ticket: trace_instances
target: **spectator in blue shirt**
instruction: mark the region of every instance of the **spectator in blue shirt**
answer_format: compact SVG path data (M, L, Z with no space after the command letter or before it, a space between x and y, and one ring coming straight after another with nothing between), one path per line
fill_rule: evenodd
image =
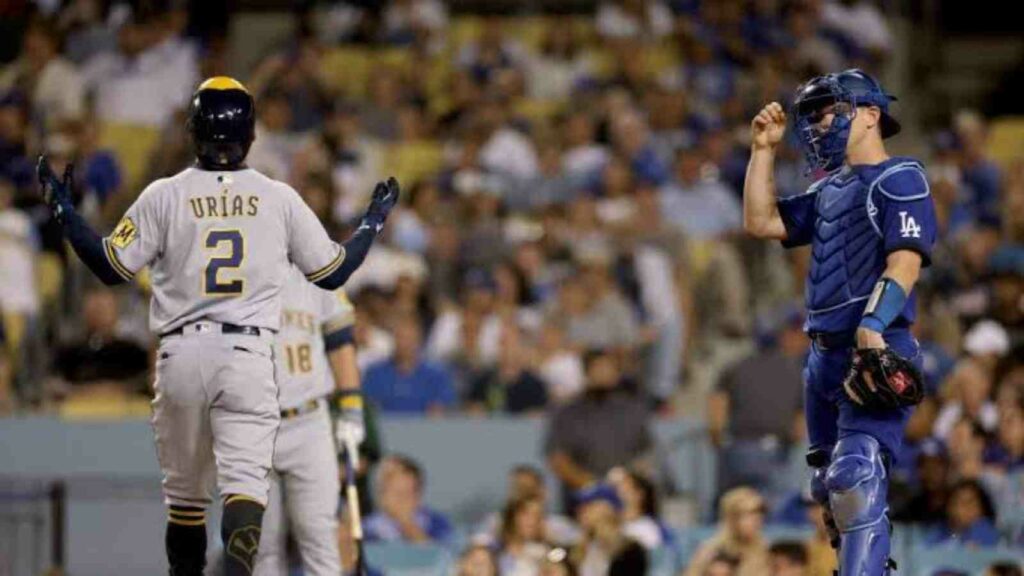
M964 480L955 484L951 490L949 500L946 507L946 522L930 531L925 538L926 543L931 544L955 543L975 547L985 547L998 545L999 533L995 526L995 510L991 499L979 483L973 480Z
M437 415L454 405L456 397L450 373L442 366L424 360L420 354L422 338L421 330L415 318L403 318L397 322L394 329L395 351L392 358L370 366L367 370L363 386L366 396L376 403L384 413Z
M364 533L367 541L423 543L428 542L445 542L452 537L453 529L451 523L445 516L422 503L424 477L420 466L410 458L398 455L385 458L379 469L377 483L377 495L378 511L366 518L364 522Z

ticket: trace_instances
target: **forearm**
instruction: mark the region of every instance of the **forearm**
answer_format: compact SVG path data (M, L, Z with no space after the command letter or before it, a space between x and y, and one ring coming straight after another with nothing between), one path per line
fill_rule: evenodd
M593 481L593 476L576 463L567 455L561 452L555 452L549 458L549 464L556 475L564 483L573 489L580 489Z
M102 238L91 229L86 221L75 210L66 210L63 214L61 220L64 235L82 262L106 285L115 285L123 283L130 279L130 275L127 270L120 272L116 269L106 254L106 247Z
M361 225L349 239L342 243L342 248L345 253L343 262L336 270L327 276L315 282L318 287L328 290L334 290L342 286L362 263L365 259L376 235L374 228L367 225Z
M760 238L771 238L780 239L785 238L786 232L777 207L774 174L775 150L769 147L763 148L753 147L744 183L743 206L743 219L744 229L753 236Z
M721 392L716 391L711 394L708 401L708 431L713 443L717 445L721 444L726 426L729 404L729 400L727 395Z
M919 277L922 260L919 254L910 250L899 250L887 256L887 266L876 285L866 306L860 328L880 334L902 313L907 300Z
M882 276L895 280L908 295L911 292L919 278L922 263L921 256L915 252L908 250L899 250L889 255L887 259L887 266Z
M356 349L354 343L346 343L328 351L328 359L334 380L336 390L343 391L360 391L360 376L356 360Z

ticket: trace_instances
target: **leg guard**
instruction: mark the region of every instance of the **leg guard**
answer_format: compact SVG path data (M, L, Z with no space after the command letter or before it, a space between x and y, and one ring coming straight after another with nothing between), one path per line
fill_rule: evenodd
M205 566L207 542L206 537L205 511L201 508L170 505L169 509L165 543L168 560L170 576L202 576Z
M813 473L810 486L811 490L811 497L823 507L823 518L829 538L830 543L834 549L839 549L840 535L832 514L829 493L826 483L827 470L831 460L831 446L830 448L813 450L806 455L807 464L812 467Z
M245 496L233 495L225 499L221 530L224 549L225 566L224 576L251 576L259 546L263 513L264 509L263 505Z
M833 516L841 535L841 544L839 552L839 576L881 576L889 573L890 526L887 514L887 493L888 485L887 470L878 441L867 434L858 433L840 439L833 452L832 461L827 471L825 479Z

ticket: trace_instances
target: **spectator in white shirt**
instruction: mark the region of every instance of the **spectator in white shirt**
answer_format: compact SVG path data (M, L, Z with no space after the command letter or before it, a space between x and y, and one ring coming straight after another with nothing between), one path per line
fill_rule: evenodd
M529 60L527 67L527 77L530 96L540 99L566 100L570 95L574 86L593 71L593 62L581 47L571 19L566 17L552 19L547 29L540 53Z
M990 398L992 387L991 377L973 358L960 361L947 381L947 393L950 399L940 411L934 425L934 436L947 441L954 426L963 418L973 419L988 433L993 432L998 424L998 415L996 406Z
M561 131L565 139L565 147L562 158L563 169L569 174L592 174L600 170L608 160L609 153L605 146L598 144L595 140L595 130L594 121L587 112L578 111L569 115L564 121Z
M481 104L476 118L476 128L480 131L483 143L479 151L479 163L487 170L521 179L536 177L539 171L539 161L533 142L525 134L508 125L503 104L495 99L490 99Z
M883 13L874 2L867 0L832 0L823 3L821 19L824 25L839 32L849 41L872 57L882 58L889 54L892 48L892 35Z
M30 24L24 35L21 55L17 60L5 67L0 75L0 91L16 87L30 96L33 110L42 127L53 127L58 121L80 119L84 110L84 89L82 79L75 66L59 55L60 36L56 28L48 20L38 19Z
M672 33L674 19L670 9L665 3L657 0L619 0L601 3L596 15L596 29L601 36L612 40L631 39L660 39Z
M100 121L130 124L161 129L173 116L175 111L185 107L199 80L199 74L195 51L167 28L164 15L156 14L140 8L121 28L118 35L118 51L98 54L87 61L82 71L87 90L94 97L95 113Z
M706 177L702 174L703 156L697 149L681 149L677 154L674 180L660 190L661 204L665 219L687 235L696 238L714 238L738 229L741 225L742 209L736 197L727 186L716 178Z

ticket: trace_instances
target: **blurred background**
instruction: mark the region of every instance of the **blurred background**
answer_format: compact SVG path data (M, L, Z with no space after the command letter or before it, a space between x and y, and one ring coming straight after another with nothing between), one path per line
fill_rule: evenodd
M743 237L741 197L751 117L769 100L787 101L801 80L856 65L882 78L905 129L889 150L923 159L942 229L933 260L918 286L920 314L915 330L924 351L929 394L906 429L906 449L895 459L890 496L900 574L1019 574L1024 539L1024 33L1010 3L927 0L397 0L386 2L3 0L0 11L0 575L35 575L56 568L75 576L165 572L158 470L148 423L152 338L147 329L147 280L113 291L98 285L66 247L37 194L33 162L40 152L76 167L76 202L96 228L106 233L149 181L175 173L192 162L183 110L200 79L220 73L239 77L257 97L258 125L248 165L294 186L340 240L362 213L374 181L392 173L403 183L403 201L365 264L345 287L357 307L360 367L374 417L364 504L383 517L421 509L429 541L412 543L370 530L369 561L387 575L513 575L604 574L600 564L640 547L650 575L831 575L831 556L816 507L806 498L800 367L807 348L800 300L808 253ZM778 158L777 185L782 195L799 194L809 183L794 139ZM413 395L388 395L397 380Z

